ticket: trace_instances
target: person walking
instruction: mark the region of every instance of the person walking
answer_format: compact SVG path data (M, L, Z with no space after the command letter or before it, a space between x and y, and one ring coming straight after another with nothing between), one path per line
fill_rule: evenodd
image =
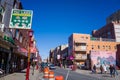
M112 65L111 64L109 68L111 77L113 77L113 71L114 69Z
M116 67L113 63L113 76L116 77L114 76L119 74L118 73L116 69Z
M103 67L105 74L107 73L107 67L105 63Z
M100 67L101 75L103 72L103 66L101 64Z
M93 72L96 73L96 65L94 64L93 68Z

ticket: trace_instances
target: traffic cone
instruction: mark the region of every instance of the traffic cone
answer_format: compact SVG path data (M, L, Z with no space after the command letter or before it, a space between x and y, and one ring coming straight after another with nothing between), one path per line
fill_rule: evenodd
M63 76L57 76L56 75L55 80L64 80Z
M54 71L49 71L49 80L54 80Z
M48 80L49 72L49 68L47 67L45 67L43 71L44 75L43 78L47 78Z

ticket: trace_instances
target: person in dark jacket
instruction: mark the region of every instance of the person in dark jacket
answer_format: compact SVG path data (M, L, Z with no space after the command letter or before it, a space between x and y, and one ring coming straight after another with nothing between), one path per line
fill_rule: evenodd
M102 65L100 65L100 67L101 75L103 73L103 69L104 70Z
M114 68L111 64L109 68L111 77L113 77L113 72Z
M96 65L94 64L93 68L93 72L96 73Z
M113 76L116 77L114 76L119 74L118 73L116 69L116 67L117 66L113 65Z

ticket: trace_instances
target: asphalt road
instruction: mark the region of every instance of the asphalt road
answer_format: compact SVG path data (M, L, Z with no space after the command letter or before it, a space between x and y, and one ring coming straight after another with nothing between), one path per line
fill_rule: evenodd
M63 76L64 78L64 80L104 80L102 79L101 79L94 77L82 74L69 70L65 70L65 69L60 68L55 70L54 69L55 76Z

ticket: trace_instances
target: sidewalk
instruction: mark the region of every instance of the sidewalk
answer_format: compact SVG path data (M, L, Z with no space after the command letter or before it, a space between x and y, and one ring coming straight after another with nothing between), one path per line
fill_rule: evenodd
M111 77L109 71L105 74L100 74L100 72L99 72L95 74L93 73L89 70L83 70L77 69L75 72L86 75L98 78L98 79L107 80L120 80L120 70L118 70L118 75L115 76L117 77Z
M10 74L7 75L1 78L0 79L1 80L25 80L26 78L26 69L24 70L20 71L22 72L17 72ZM32 67L30 67L30 69L29 80L40 80L40 77L42 77L42 73L39 73L39 69L35 70L37 69L35 67L34 74L33 76L32 73Z

